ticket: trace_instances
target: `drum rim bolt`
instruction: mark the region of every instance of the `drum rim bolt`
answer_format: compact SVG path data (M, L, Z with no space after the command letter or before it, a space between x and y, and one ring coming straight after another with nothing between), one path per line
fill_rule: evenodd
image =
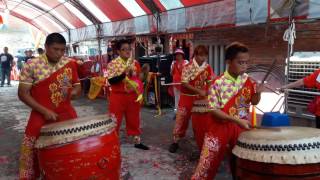
M101 158L97 163L98 167L102 169L106 169L107 167L108 162L109 164L109 159L105 157Z

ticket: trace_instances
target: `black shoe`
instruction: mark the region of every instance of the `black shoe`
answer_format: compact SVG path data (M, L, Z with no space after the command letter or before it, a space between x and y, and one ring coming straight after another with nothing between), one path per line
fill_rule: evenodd
M4 87L4 85L0 85L0 87Z
M178 143L172 143L169 148L169 152L173 153L177 153L176 152L179 148L179 147Z
M145 150L149 150L149 147L141 143L139 144L135 144L134 147L140 149Z

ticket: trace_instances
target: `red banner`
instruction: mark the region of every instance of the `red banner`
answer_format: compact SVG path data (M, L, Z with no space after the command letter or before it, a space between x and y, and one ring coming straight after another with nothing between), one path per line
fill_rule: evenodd
M194 38L194 34L192 33L182 33L178 34L172 34L172 38L177 39L193 39Z

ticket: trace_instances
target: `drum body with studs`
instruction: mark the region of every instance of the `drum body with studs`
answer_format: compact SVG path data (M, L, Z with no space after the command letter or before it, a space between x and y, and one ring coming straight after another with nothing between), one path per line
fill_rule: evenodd
M262 180L284 180L297 179L320 180L320 129L301 127L278 127L276 128L256 129L254 130L243 132L240 136L236 145L232 152L237 156L236 166L237 165L236 175L239 180L247 179Z
M74 179L79 180L86 179L106 179L115 180L119 179L120 173L120 153L119 140L115 130L116 124L116 120L112 117L105 115L101 115L99 116L91 116L93 117L80 118L68 121L55 123L44 126L41 130L40 136L36 143L36 147L38 148L38 156L41 175L44 179L50 180L65 179Z

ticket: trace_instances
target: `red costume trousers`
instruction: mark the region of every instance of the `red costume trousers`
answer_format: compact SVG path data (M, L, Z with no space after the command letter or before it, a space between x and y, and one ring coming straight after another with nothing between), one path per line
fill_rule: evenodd
M195 139L199 149L201 152L202 146L203 148L203 143L205 135L208 132L210 127L211 127L212 121L211 114L209 113L194 113L196 112L192 113L192 118L191 116L192 121L192 125Z
M230 153L227 148L229 144L230 151L235 146L237 141L238 137L244 130L236 124L232 122L222 122L212 121L210 129L205 136L200 158L198 165L195 172L192 177L192 180L210 180L214 179L221 161L222 161L226 152ZM234 172L234 164L230 164L232 172Z
M181 94L180 97L178 108L176 115L176 117L175 126L173 131L174 141L176 142L181 138L185 137L186 132L188 128L189 122L189 120L191 116L191 112L193 105L194 102L197 96L193 95L189 95Z
M134 93L116 92L111 92L110 96L109 113L115 115L115 116L117 120L117 127L118 133L120 129L123 116L125 116L126 122L126 127L127 135L130 136L137 136L141 134L140 123L140 112L141 106L139 102L135 102L138 96Z

